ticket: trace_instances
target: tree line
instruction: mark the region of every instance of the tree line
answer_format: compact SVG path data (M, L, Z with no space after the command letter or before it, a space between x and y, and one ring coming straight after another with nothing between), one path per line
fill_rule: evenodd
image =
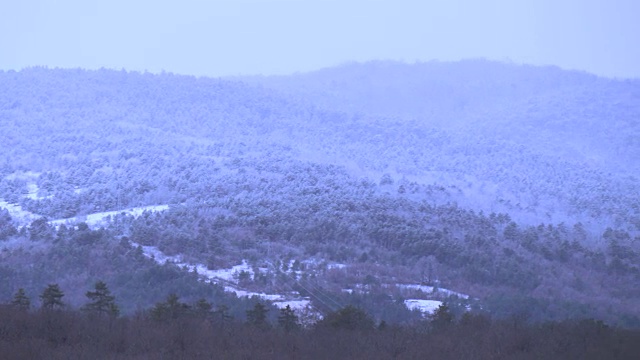
M177 294L172 294L151 308L132 315L119 316L115 299L104 282L99 281L86 293L87 303L79 309L71 309L63 303L64 293L57 284L49 284L39 296L41 305L37 311L29 311L31 303L23 290L18 290L10 303L0 306L0 353L4 359L58 359L81 358L104 359L137 359L141 358L170 359L178 358L201 359L221 358L230 359L252 358L267 359L391 359L458 359L462 358L475 359L632 359L640 350L640 331L616 328L594 320L568 321L528 324L517 318L498 320L476 313L466 313L460 317L453 316L447 305L440 306L428 319L408 325L394 325L376 321L360 308L349 306L326 314L323 319L312 325L301 323L295 311L288 307L281 309L274 322L268 319L269 308L260 302L247 312L244 321L229 315L223 306L215 307L204 299L191 304L182 302Z

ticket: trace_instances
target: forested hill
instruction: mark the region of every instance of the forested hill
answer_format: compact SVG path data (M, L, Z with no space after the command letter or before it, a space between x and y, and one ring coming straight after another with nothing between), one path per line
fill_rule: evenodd
M414 119L434 127L451 128L515 142L527 146L530 150L564 157L612 172L638 174L640 162L634 160L640 158L640 131L637 118L640 113L640 80L612 80L581 72L567 71L554 67L536 67L478 60L467 60L458 62L433 62L410 64L387 61L379 61L362 64L355 63L292 76L246 77L242 79L300 97L323 107L336 110L386 116L398 120Z
M610 80L551 68L537 68L482 62L404 65L392 63L357 64L284 78L217 79L106 70L95 71L31 68L18 72L0 72L0 179L0 197L11 209L0 214L0 272L6 292L26 281L33 290L59 278L81 290L94 282L97 271L88 269L78 254L94 254L96 248L112 249L121 259L131 255L126 239L220 269L247 260L258 268L264 261L335 262L357 267L357 271L332 269L312 275L317 286L335 291L345 304L343 288L358 288L364 283L382 293L390 283L420 283L427 267L444 286L487 301L484 308L504 313L544 308L535 316L553 318L579 314L633 325L638 319L640 240L640 186L634 154L638 154L639 82ZM85 227L64 231L47 221L150 205L169 205L168 211L132 218L123 215L99 233ZM74 268L73 274L27 266L32 260L55 263L47 254L64 257L75 238L90 239L64 263ZM100 272L117 282L114 291L129 294L129 310L141 306L121 271L102 259ZM255 279L248 286L277 288L285 280L275 277ZM19 217L13 206L19 205L33 217ZM390 307L398 303L383 297ZM524 296L533 301L510 300Z
M326 109L338 110L363 116L376 116L384 118L372 137L382 145L373 149L380 160L392 158L393 162L379 164L386 170L406 175L415 169L426 180L426 174L451 175L444 182L460 186L469 198L480 194L493 198L479 200L476 206L506 202L507 208L495 207L491 209L527 214L519 218L523 221L580 221L584 223L607 220L600 230L613 223L637 223L637 218L624 212L638 208L637 199L627 196L637 187L640 165L640 80L609 80L585 73L549 67L523 66L478 60L452 63L430 62L411 65L393 62L373 62L362 64L351 64L293 76L247 77L241 80L297 98ZM446 136L435 135L441 142L423 132L442 131ZM354 141L374 143L371 138L354 137ZM479 192L465 187L471 184L482 187ZM486 190L497 185L501 194ZM412 143L411 136L419 138Z

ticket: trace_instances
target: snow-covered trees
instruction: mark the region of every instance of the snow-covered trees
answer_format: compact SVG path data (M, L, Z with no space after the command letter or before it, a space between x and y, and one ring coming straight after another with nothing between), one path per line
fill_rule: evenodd
M0 241L7 239L7 238L16 234L17 230L13 224L11 215L9 213L6 209L0 209Z
M0 73L1 115L0 149L7 159L0 170L0 198L46 218L20 224L5 211L0 213L0 239L9 249L1 254L5 285L11 291L25 283L30 293L63 273L79 289L97 274L108 274L125 312L134 308L134 299L148 305L156 291L165 294L183 290L195 299L204 296L196 277L146 263L139 251L118 246L121 235L143 245L155 245L168 254L179 254L217 266L244 259L259 259L291 252L301 259L310 257L404 268L406 281L421 281L425 272L415 267L420 258L435 258L439 280L480 288L483 294L504 286L512 291L533 290L545 296L561 296L557 288L570 288L571 279L561 274L599 272L580 289L579 298L599 299L630 292L636 282L640 230L638 192L638 143L630 140L637 131L637 82L626 83L549 69L519 68L479 62L459 64L388 65L354 65L315 75L317 83L302 75L285 79L293 84L282 92L272 92L269 78L260 80L264 87L217 79L101 71L29 69L12 74ZM145 214L137 219L118 215L110 228L102 232L80 225L54 229L47 220L136 206L171 204L173 209L162 214ZM369 85L347 80L359 73L379 81ZM28 237L42 253L17 250ZM79 305L83 294L70 286L69 301ZM469 69L492 69L492 77L475 76ZM326 83L337 73L342 85L326 90ZM597 282L598 275L609 279L608 270L623 280ZM120 281L121 273L133 274L131 282ZM140 295L118 289L144 288ZM606 239L619 231L629 237ZM243 314L245 309L233 308L234 315ZM608 225L616 232L601 234ZM441 126L451 121L459 126ZM585 226L570 226L580 220Z

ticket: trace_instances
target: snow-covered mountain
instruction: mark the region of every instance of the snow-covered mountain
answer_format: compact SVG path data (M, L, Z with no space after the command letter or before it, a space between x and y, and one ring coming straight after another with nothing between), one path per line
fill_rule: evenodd
M58 280L80 289L99 276L116 283L130 309L150 303L155 282L194 297L212 287L224 294L224 287L200 282L197 275L153 262L130 244L135 243L205 272L231 268L245 261L256 269L273 267L279 270L250 272L238 291L262 294L298 293L319 309L357 303L382 316L408 322L410 300L455 301L425 295L422 299L396 285L436 286L480 300L482 309L504 315L523 311L541 319L585 315L628 323L637 320L640 247L640 181L638 177L640 84L545 67L520 66L484 61L407 64L388 62L354 64L293 76L218 79L104 70L93 71L35 68L0 73L0 150L6 155L0 165L0 196L4 210L0 215L0 244L14 244L0 255L4 297L23 281L33 288ZM300 270L308 259L345 267L324 266L313 272ZM144 296L133 291L142 284L148 289ZM28 252L15 244L36 244ZM470 305L457 295L460 310ZM102 260L87 262L86 255Z

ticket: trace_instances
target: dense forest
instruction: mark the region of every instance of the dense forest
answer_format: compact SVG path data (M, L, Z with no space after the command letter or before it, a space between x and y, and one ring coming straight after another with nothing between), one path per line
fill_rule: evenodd
M85 290L101 279L110 285L130 326L148 326L134 316L170 294L180 294L188 304L200 299L225 307L238 320L264 298L240 294L285 294L292 299L307 299L320 318L352 305L364 310L375 322L404 327L419 323L425 315L407 308L405 300L436 300L447 304L457 322L468 316L492 316L496 332L504 332L512 316L528 324L525 332L537 332L552 320L570 328L586 318L623 328L640 328L640 187L638 161L640 154L640 81L604 79L580 72L479 61L406 65L390 62L355 64L285 77L211 78L105 70L31 68L0 73L0 149L5 155L0 163L0 302L8 303L19 287L32 297L53 282L65 289L70 311L83 305ZM185 264L202 264L212 271L247 263L247 271L235 273L232 283L206 279L201 271L150 255L150 249ZM95 213L112 212L106 221L94 222ZM84 320L71 313L65 315L81 324ZM18 321L36 321L37 313ZM280 311L267 301L271 315ZM150 210L133 214L133 208Z

